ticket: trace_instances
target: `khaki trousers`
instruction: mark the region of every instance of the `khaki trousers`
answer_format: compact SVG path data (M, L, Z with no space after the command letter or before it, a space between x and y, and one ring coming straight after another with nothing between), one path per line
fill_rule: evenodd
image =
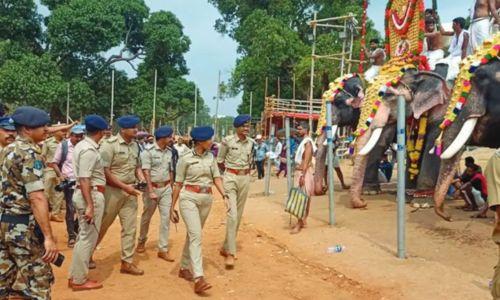
M73 252L72 262L69 271L69 278L72 279L75 284L82 284L86 282L89 268L89 262L97 242L101 225L104 209L104 195L97 191L92 191L92 197L94 205L94 223L90 224L83 218L87 205L85 200L82 195L81 191L77 189L74 194L73 201L74 208L78 215L79 229Z
M500 244L499 247L499 260L497 264L494 269L494 275L492 280L491 293L492 296L494 300L500 299Z
M114 221L118 214L122 228L121 233L121 260L129 263L133 263L133 258L135 243L137 220L137 198L128 194L120 189L106 185L106 189L104 194L105 200L104 214L103 217L98 242L99 243L105 235L108 229Z
M180 195L179 206L181 215L186 225L187 235L180 264L181 268L186 269L191 265L192 270L195 278L203 276L202 243L202 229L211 209L212 203L212 194L199 194L183 190L182 190Z
M229 202L230 210L227 214L226 229L226 235L223 247L226 251L233 255L236 255L236 239L245 205L249 189L250 179L250 175L237 175L230 173L225 173L223 183L225 192L229 197Z
M140 232L138 242L145 243L147 239L151 219L157 207L160 215L160 223L158 245L158 251L163 252L168 251L169 224L170 222L170 212L172 201L172 190L170 186L166 187L160 188L155 188L154 191L159 198L158 201L151 200L147 192L145 193L144 198L143 212L141 217Z
M45 171L44 176L44 191L45 195L49 202L52 215L59 215L61 212L64 200L64 196L62 192L55 191L55 186L59 183L54 171Z

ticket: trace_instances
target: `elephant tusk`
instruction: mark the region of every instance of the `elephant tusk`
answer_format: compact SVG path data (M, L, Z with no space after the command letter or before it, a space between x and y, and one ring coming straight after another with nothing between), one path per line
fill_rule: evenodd
M370 153L377 143L380 137L382 132L382 128L375 128L372 133L369 140L365 146L360 150L358 154L362 156L364 156Z
M478 119L476 118L470 118L464 123L459 133L447 149L441 154L441 159L451 159L456 153L460 151L460 150L468 140L472 134L477 123Z
M338 125L333 125L332 128L332 136L334 137L336 136L337 128L338 130ZM328 142L328 139L326 138L323 143L323 146L327 146Z

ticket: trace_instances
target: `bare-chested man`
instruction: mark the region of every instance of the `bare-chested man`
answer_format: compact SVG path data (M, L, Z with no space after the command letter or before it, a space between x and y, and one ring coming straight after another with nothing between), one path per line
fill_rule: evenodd
M500 17L498 11L500 8L500 0L476 0L473 9L471 10L471 14L470 37L470 41L469 45L471 53L477 49L477 47L481 46L484 40L489 38L492 35L493 25L499 26L500 22Z
M442 49L443 46L442 41L442 35L440 30L437 30L436 23L435 19L431 16L425 19L425 38L427 49L422 54L426 56L431 70L434 70L436 64L440 60L444 58L444 52Z
M364 75L366 80L371 83L374 79L379 73L381 67L384 63L386 56L384 49L380 48L378 39L371 39L370 42L370 51L364 49L366 56L370 59L371 67L366 71Z

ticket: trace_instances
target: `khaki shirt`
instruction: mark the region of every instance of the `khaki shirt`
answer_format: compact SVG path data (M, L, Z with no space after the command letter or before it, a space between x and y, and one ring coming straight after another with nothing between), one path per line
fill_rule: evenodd
M117 177L121 181L126 184L131 184L136 182L136 168L140 167L139 148L138 144L134 141L127 144L121 135L117 134L116 136L110 138L103 142L100 148L101 157L105 168L110 168L111 173Z
M31 214L32 210L28 197L29 194L36 191L44 191L44 186L43 177L45 165L42 157L40 148L36 144L25 138L17 137L15 142L7 146L4 150L5 159L1 164L0 174L2 187L2 193L0 199L0 210L4 213L16 215Z
M154 145L149 147L141 153L141 158L142 170L150 170L151 181L154 183L163 183L170 180L170 174L173 170L172 158L172 154L171 150L167 147L163 151L155 142Z
M253 155L253 151L255 143L252 139L248 137L244 140L240 140L237 135L232 135L224 138L222 142L221 147L218 154L217 161L219 163L224 163L226 168L237 169L239 170L244 169L249 169L251 166Z
M211 186L213 183L214 178L221 177L216 161L213 155L210 151L206 151L202 156L198 155L193 148L179 159L176 169L176 182L190 185Z
M56 137L51 137L44 141L41 154L44 158L46 163L52 162L54 159L55 154L57 147L60 142L59 142L54 138ZM45 170L48 173L45 175L51 175L56 176L55 172L53 168L47 166Z
M86 137L76 145L73 154L73 165L75 177L78 179L81 178L90 178L91 184L92 186L103 185L107 184L106 183L103 163L99 149L99 145L95 141L88 137Z

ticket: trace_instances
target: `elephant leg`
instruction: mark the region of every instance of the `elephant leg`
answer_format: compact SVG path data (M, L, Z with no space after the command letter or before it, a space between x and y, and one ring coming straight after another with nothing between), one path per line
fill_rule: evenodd
M382 157L385 152L388 148L392 142L394 138L396 127L393 125L387 125L383 130L380 138L377 144L368 155L368 159L363 186L363 190L380 192L379 171L379 165Z
M376 145L368 155L367 163L363 185L363 192L369 192L374 191L379 192L380 190L379 174L378 167L380 163L381 158L386 148L382 147L384 146Z
M440 134L439 123L432 123L427 126L427 131L425 145L422 155L419 174L417 178L417 186L416 184L417 194L419 190L425 192L425 191L434 190L439 174L441 159L437 155L429 153L434 146L435 145L435 141L439 134Z

